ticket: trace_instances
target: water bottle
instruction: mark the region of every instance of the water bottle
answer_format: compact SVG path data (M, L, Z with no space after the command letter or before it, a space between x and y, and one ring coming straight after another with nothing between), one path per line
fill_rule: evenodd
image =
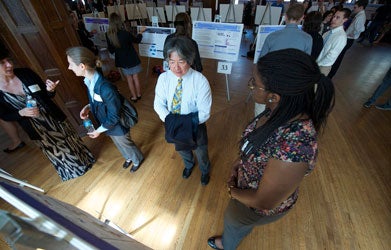
M91 133L95 131L95 129L92 122L89 118L85 118L83 121L83 124L88 133Z
M37 102L36 101L31 95L27 95L26 107L29 108L33 108L37 106Z

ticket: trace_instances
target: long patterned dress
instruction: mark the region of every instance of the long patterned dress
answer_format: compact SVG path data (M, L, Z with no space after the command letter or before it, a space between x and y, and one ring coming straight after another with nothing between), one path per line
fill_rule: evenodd
M55 168L62 181L66 181L83 175L91 168L95 160L92 154L80 138L77 133L73 128L69 121L65 120L61 122L56 120L37 102L40 112L40 116L35 118L31 117L29 119L33 127L40 136L42 140L33 140L41 149L42 151L51 162ZM17 95L3 91L4 96L4 100L18 110L25 108L26 104L27 95ZM23 86L24 92L29 93L24 84Z

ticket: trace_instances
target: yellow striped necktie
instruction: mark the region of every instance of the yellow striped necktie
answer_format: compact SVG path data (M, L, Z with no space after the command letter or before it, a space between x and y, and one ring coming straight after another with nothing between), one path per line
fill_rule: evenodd
M172 103L172 113L175 114L180 114L181 110L182 92L182 83L183 79L182 78L178 78L178 83L176 87Z

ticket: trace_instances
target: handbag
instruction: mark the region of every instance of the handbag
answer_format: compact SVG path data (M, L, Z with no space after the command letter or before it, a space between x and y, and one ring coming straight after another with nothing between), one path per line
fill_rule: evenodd
M126 98L122 97L123 101L121 109L120 118L120 123L123 127L127 128L131 128L137 124L138 120L138 114L136 109Z

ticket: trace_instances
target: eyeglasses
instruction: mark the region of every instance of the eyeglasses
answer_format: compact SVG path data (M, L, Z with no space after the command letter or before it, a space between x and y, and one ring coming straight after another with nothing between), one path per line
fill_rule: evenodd
M258 89L262 91L266 91L267 90L261 87L256 87L255 84L255 78L253 77L251 77L248 82L248 84L247 84L249 89L253 91L253 90Z

